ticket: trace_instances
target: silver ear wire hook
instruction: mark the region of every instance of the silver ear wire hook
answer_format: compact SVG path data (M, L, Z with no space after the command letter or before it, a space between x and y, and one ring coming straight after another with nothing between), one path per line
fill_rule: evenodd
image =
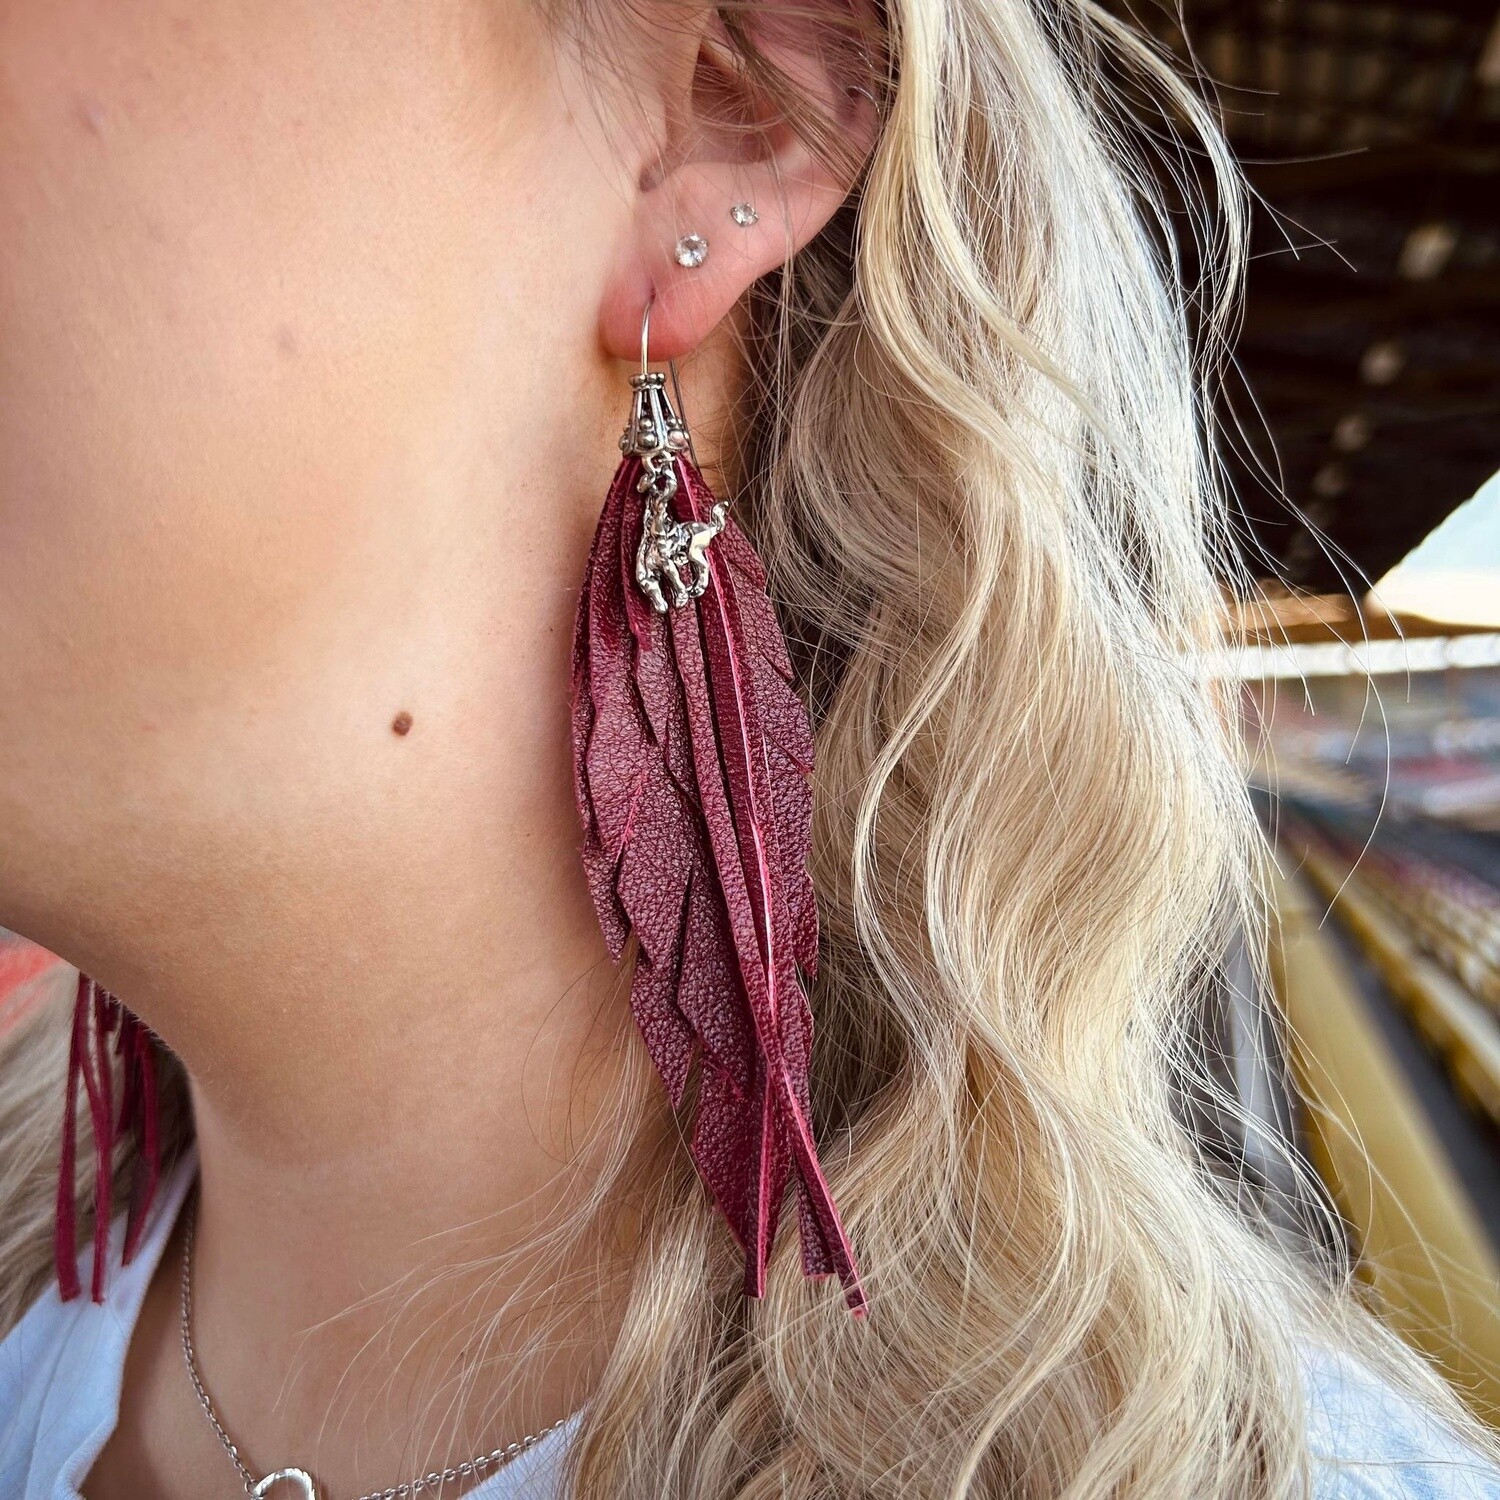
M651 313L653 308L656 294L653 287L644 305L641 329L641 376L645 377L649 372L649 329Z
M699 467L690 424L686 423L685 411L676 359L669 359L668 365L676 406L676 411L684 426L687 437L687 450L695 468ZM644 305L641 329L641 368L640 373L643 378L649 374L649 325L656 294L653 288Z

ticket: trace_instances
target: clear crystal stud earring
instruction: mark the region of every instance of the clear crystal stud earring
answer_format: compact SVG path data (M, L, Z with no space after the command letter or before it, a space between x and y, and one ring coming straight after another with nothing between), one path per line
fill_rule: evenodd
M733 205L730 210L731 216L736 225L746 228L753 226L758 222L759 214L752 204L745 202L740 202Z
M700 234L692 233L682 237L676 242L675 257L679 265L690 269L700 267L707 259L709 247L707 240Z

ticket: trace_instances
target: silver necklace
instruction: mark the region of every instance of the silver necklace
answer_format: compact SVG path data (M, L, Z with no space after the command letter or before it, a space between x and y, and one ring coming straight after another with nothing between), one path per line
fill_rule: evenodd
M192 1263L196 1229L196 1202L189 1207L182 1262L180 1306L181 1343L187 1372L199 1405L239 1475L250 1500L265 1500L281 1485L297 1486L301 1500L322 1500L310 1473L298 1467L287 1467L270 1472L257 1481L227 1431L204 1385L192 1337ZM404 1500L439 1490L442 1486L482 1475L511 1461L563 1425L565 1417L545 1428L499 1448L447 1468L359 1498L363 1500Z

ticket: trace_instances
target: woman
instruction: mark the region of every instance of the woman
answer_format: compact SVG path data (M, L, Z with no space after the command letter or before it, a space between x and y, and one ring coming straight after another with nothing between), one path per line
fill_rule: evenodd
M1485 1435L1353 1304L1334 1273L1291 1259L1208 1178L1173 1110L1201 981L1232 924L1252 919L1253 833L1214 683L1193 665L1213 631L1227 532L1198 438L1181 284L1116 99L1153 96L1198 127L1228 212L1214 245L1232 285L1242 226L1222 144L1152 53L1084 0L818 0L540 7L528 0L18 2L0 7L0 370L0 919L87 974L70 1051L71 972L6 1058L0 1261L0 1494L10 1497L301 1495L1249 1497L1500 1494ZM739 679L763 610L744 535L757 544L817 727L815 874L822 945L782 943L801 902L796 753L763 786L774 641ZM677 881L672 994L624 853L662 766L699 798L641 877ZM89 1105L108 1146L101 1041L129 1095L115 1236L90 1252ZM674 666L659 703L692 726L597 756L620 662ZM644 341L653 399L679 406L693 440L637 420L589 562ZM803 1085L795 993L816 960L817 1055ZM735 868L760 919L741 931L721 839L759 851ZM53 1266L58 1120L74 1086L57 1255ZM151 1159L164 1172L148 1210L124 1186ZM719 1022L752 1048L737 1092ZM775 1127L734 1139L751 1099ZM727 530L689 457L736 512Z

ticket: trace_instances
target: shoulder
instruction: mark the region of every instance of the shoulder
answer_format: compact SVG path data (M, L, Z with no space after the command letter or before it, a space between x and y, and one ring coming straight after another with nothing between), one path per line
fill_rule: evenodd
M74 1456L105 1435L113 1397L111 1371L122 1363L127 1330L114 1306L97 1307L86 1301L63 1303L54 1287L48 1288L0 1343L0 1497L51 1497Z
M1500 1500L1500 1471L1483 1455L1468 1447L1437 1417L1379 1379L1372 1371L1349 1355L1320 1349L1305 1356L1304 1377L1308 1408L1309 1447L1314 1461L1314 1500Z
M77 1490L113 1428L117 1416L126 1351L142 1299L197 1169L190 1155L171 1176L135 1259L126 1267L119 1262L124 1233L123 1217L111 1227L110 1273L102 1306L84 1297L65 1303L50 1286L0 1343L0 1500L54 1500L57 1496L76 1497ZM86 1246L80 1255L80 1274L87 1287L90 1251Z

